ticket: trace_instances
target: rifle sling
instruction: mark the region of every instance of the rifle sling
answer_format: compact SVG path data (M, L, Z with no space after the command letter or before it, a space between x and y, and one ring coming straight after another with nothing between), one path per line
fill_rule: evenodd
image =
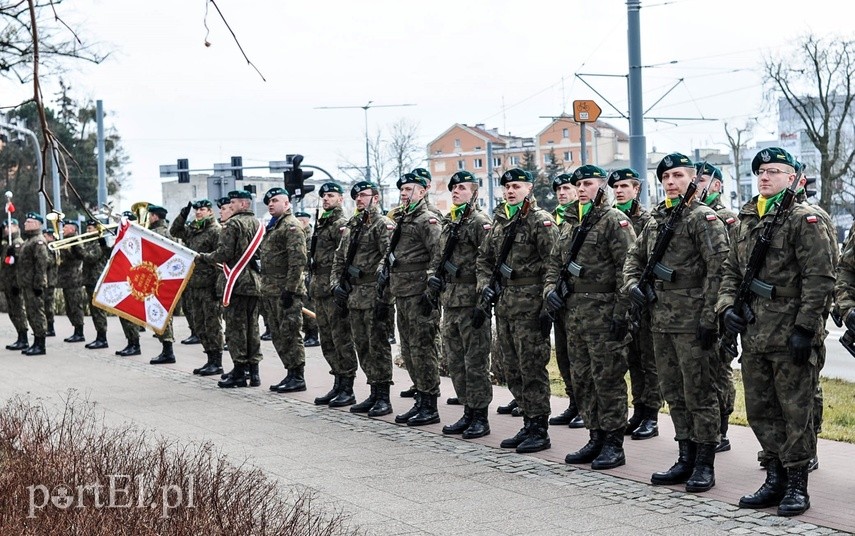
M662 281L657 279L654 283L654 288L658 290L677 290L695 288L699 288L703 286L704 278L687 278L685 279L679 279L673 282Z
M446 282L453 284L477 284L477 279L475 275L464 276L460 277L454 277L449 274L446 277Z

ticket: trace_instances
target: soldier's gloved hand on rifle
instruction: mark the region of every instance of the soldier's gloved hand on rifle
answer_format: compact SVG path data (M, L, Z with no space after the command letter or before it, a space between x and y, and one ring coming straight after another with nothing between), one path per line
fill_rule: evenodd
M793 332L791 333L788 344L790 355L795 365L804 365L809 361L811 353L812 345L813 333L806 329L800 326L794 326Z
M563 299L561 298L556 290L552 290L547 294L546 301L547 310L551 312L557 311L562 308L563 308L565 304Z
M705 350L712 349L717 340L717 333L716 329L707 327L700 323L698 326L696 333L696 338L700 343L701 348Z
M434 276L430 276L427 280L427 287L433 291L437 293L441 292L443 288L443 281L438 277Z
M192 201L190 201L187 205L180 210L179 215L180 219L185 220L188 218L190 211L192 207Z
M377 321L383 321L387 320L389 313L389 304L382 302L377 302L374 309L374 319Z
M346 303L349 296L349 292L345 288L340 285L336 285L333 290L333 295L336 300L341 303Z
M542 311L539 317L539 321L540 329L541 334L544 339L548 339L552 330L553 324L553 319L546 311Z
M491 286L487 286L482 290L481 295L483 301L489 303L495 303L496 292Z
M736 312L733 306L730 306L726 308L722 314L722 322L726 330L733 335L740 334L744 334L747 329L748 324L747 320Z
M610 328L610 332L613 337L614 341L620 341L624 340L628 332L628 322L623 318L618 317L614 317L611 322Z
M283 290L280 295L280 301L283 308L287 309L291 308L294 304L294 294L286 290Z
M380 270L377 275L377 280L378 286L382 286L384 287L388 285L389 279L389 272L384 270Z
M642 309L647 307L648 303L647 297L643 291L638 284L633 284L629 291L629 297L632 304Z

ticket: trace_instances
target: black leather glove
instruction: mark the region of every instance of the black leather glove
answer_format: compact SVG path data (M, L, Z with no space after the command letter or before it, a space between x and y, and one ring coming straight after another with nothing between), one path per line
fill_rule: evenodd
M553 312L557 311L564 307L565 303L563 299L559 295L557 291L553 290L547 294L546 301L546 306L548 311Z
M374 319L377 321L383 321L387 320L389 313L389 305L383 302L379 302L375 305L374 312Z
M427 287L433 291L437 293L442 292L444 284L442 280L438 277L434 276L430 276L427 280Z
M348 297L349 297L349 293L345 288L338 284L333 290L333 295L335 299L341 303L347 303Z
M190 211L192 207L192 201L190 201L187 205L180 210L179 215L180 219L185 220L188 218Z
M646 308L648 306L648 302L647 297L639 285L635 284L630 288L629 293L629 297L632 304L642 309Z
M36 287L33 289L35 296L40 297L43 295L43 289L39 287Z
M381 270L377 276L377 280L378 286L386 287L389 282L389 271Z
M628 322L622 318L616 317L612 319L610 327L610 332L613 337L614 341L622 341L626 336L628 332Z
M541 312L539 319L539 324L541 336L545 339L548 339L552 330L553 324L553 318L546 312Z
M743 334L746 332L748 324L747 320L736 312L733 306L728 306L722 314L722 322L725 330L734 335L739 334Z
M486 286L482 291L481 296L483 301L487 303L495 303L496 295L496 291L490 286Z
M795 365L804 365L809 362L812 346L813 333L806 329L799 326L795 326L790 336L788 345L790 354Z
M696 333L696 338L700 343L701 348L705 350L712 349L717 340L717 333L715 329L707 328L703 324L699 324Z
M20 295L20 288L16 286L12 286L10 290L12 295L16 296L19 295Z
M281 304L284 309L290 309L294 304L294 294L286 290L283 290L280 295L280 300Z

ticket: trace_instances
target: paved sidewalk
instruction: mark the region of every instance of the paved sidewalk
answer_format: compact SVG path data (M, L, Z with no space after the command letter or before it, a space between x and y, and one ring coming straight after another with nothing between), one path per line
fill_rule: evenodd
M199 378L188 372L205 361L200 346L176 345L178 364L152 367L147 361L159 352L159 343L148 334L142 334L143 356L121 359L112 353L124 346L117 319L110 318L110 350L86 350L82 345L61 342L72 330L65 317L57 317L57 337L48 339L48 356L30 357L0 349L4 373L0 385L1 400L20 393L58 403L71 388L98 405L108 424L131 423L181 441L212 441L237 464L246 459L286 485L305 486L318 491L319 504L340 509L369 534L552 535L566 533L647 535L786 534L833 534L855 531L855 514L850 503L855 491L855 445L820 441L820 469L811 475L812 508L806 515L790 519L776 517L771 511L742 510L734 506L740 495L755 490L764 478L756 463L757 444L748 428L732 427L733 450L717 458L717 486L707 494L692 495L675 488L648 486L650 472L667 468L677 456L669 419L662 415L662 436L646 441L626 441L628 465L605 473L563 463L564 455L585 443L586 431L552 427L553 448L532 457L497 448L498 442L521 427L521 419L490 413L492 435L472 442L440 435L441 424L415 429L389 422L393 418L373 419L314 405L309 400L329 389L332 382L318 347L307 350L308 391L287 396L269 392L266 387L282 378L282 367L270 343L263 343L262 388L218 390L215 378ZM14 341L13 331L6 315L0 315L0 344ZM458 419L461 407L441 404L440 410L445 424ZM409 386L406 372L396 368L394 393ZM175 318L176 339L189 335L184 318ZM510 399L507 389L496 388L493 407ZM400 413L412 402L393 395L393 406ZM358 397L368 394L363 375L357 378ZM453 394L449 379L443 378L443 395ZM567 402L554 397L553 410L560 411ZM95 337L87 318L87 341Z

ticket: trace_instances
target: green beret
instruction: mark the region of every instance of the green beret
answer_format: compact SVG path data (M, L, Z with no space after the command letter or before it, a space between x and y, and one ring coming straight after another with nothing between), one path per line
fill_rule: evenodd
M55 235L54 230L52 229L47 228L43 228L42 230L42 234L47 234L53 236Z
M226 205L230 203L230 198L228 197L221 197L223 198L218 198L216 201L218 208L222 208L225 204Z
M97 220L91 219L86 221L86 226L93 226L98 227L102 223Z
M597 166L588 164L578 168L573 172L570 181L574 186L579 180L595 178L596 179L607 179L607 173L604 169Z
M611 172L608 177L608 185L613 188L615 183L623 180L632 179L640 182L640 177L638 173L632 168L622 168Z
M379 191L379 187L375 184L371 182L367 181L361 181L356 183L352 186L350 194L352 199L356 199L359 193L365 190L371 189L375 191Z
M552 182L552 187L553 191L557 191L558 187L565 184L573 184L572 179L572 175L566 173L562 173L554 178Z
M752 173L757 173L761 164L766 164L771 163L787 165L797 169L798 163L796 159L788 152L781 148L775 147L771 147L762 150L755 155L751 165Z
M299 211L294 213L295 218L307 218L311 219L311 215L309 213L301 211Z
M160 218L166 218L168 212L166 208L158 205L150 204L148 207L148 212L156 215Z
M123 211L122 216L127 218L130 221L136 221L137 219L136 215L134 212L130 211Z
M421 186L427 188L427 182L424 178L417 175L413 173L406 173L397 181L396 185L399 190L406 184L416 184Z
M704 162L702 163L696 163L695 168L698 175L710 175L713 179L722 180L723 176L721 170L714 165Z
M451 191L455 185L463 183L470 183L479 184L479 180L471 173L467 171L463 170L455 173L449 180L448 186L448 190Z
M212 208L212 204L210 200L208 199L201 199L192 203L192 209L208 208Z
M39 221L42 225L44 223L44 219L41 214L40 214L36 212L27 212L25 218L27 219L31 219Z
M432 177L430 172L424 168L416 168L411 171L412 174L425 180L425 183L432 181Z
M500 178L500 185L504 186L507 182L533 182L531 174L527 171L523 170L519 168L512 168L504 173Z
M341 194L345 193L342 186L337 183L333 182L327 182L320 186L319 195L322 196L327 193L334 192Z
M2 224L10 223L16 225L20 224L16 218L9 218L8 223L6 219L2 220Z
M290 195L287 189L280 187L275 187L268 190L263 197L263 204L268 205L270 200L275 196L280 195L286 195L290 200Z
M74 220L66 219L62 221L63 225L71 225L79 229L79 225L78 221Z
M228 196L230 200L233 199L252 199L252 195L251 192L244 190L236 190L228 192Z
M694 165L691 159L680 153L673 153L664 157L657 166L656 175L660 182L662 181L662 174L666 171L676 168L683 167L689 167L694 169Z

